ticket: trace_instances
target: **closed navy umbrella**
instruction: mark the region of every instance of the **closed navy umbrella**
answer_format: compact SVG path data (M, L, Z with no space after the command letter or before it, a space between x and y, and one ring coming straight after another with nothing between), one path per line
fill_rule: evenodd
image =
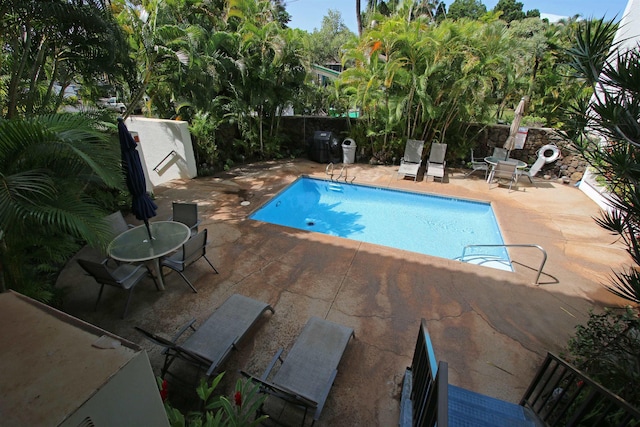
M122 118L118 118L118 128L122 160L122 165L125 172L127 186L132 196L132 211L138 220L144 221L150 238L152 237L148 219L156 216L157 205L151 199L146 190L146 182L139 154L136 148L136 143L127 128Z

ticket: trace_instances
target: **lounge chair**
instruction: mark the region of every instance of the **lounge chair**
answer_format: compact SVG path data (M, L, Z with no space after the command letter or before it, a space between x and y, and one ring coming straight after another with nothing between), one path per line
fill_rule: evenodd
M418 169L420 168L422 161L422 153L424 145L424 141L420 140L408 139L405 148L404 156L401 158L401 162L397 174L406 177L413 177L415 182L417 179Z
M484 160L482 161L477 161L474 157L474 153L472 149L471 151L471 166L472 170L466 174L465 173L465 178L477 171L484 171L484 178L486 181L489 168L489 166Z
M194 327L195 319L189 322L181 328L173 339L169 340L136 326L135 329L142 333L145 337L156 344L164 347L165 360L161 372L162 379L167 375L177 376L168 371L177 358L198 367L198 375L203 369L206 376L211 376L228 357L232 349L237 348L237 344L256 323L262 314L268 310L274 313L273 309L270 305L239 294L233 294L197 329ZM182 344L177 342L187 329L194 331Z
M513 184L517 184L518 175L517 170L517 162L513 161L498 161L496 165L492 170L488 180L490 183L495 179L499 180L501 179L505 179L509 181L509 192L511 189Z
M504 401L459 387L448 383L448 363L443 361L437 362L426 324L423 318L411 366L405 372L401 397L401 401L399 427L422 426L426 427L477 426L541 427L545 425L530 408Z
M444 177L445 171L445 167L446 163L445 158L447 148L447 144L433 142L431 145L429 158L427 162L426 176L433 176L435 180L435 178L440 178L442 183Z
M349 341L354 334L354 329L315 317L311 317L307 323L284 360L281 359L282 349L278 351L261 377L257 378L245 372L241 372L259 385L261 392L269 394L304 408L303 426L309 409L313 410L313 422L318 420L337 373L337 368ZM283 363L271 380L267 380L278 359Z
M540 171L542 167L546 162L545 157L541 156L537 158L537 159L529 169L517 170L518 177L521 176L525 176L529 179L530 183L534 183L533 182L532 178Z

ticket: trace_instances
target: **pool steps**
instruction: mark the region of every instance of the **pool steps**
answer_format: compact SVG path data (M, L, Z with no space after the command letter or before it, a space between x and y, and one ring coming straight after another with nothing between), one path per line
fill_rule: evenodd
M468 248L487 248L491 247L518 248L532 248L537 249L542 252L543 257L534 283L539 285L539 280L543 269L547 259L547 252L540 245L534 244L508 244L496 245L498 244L486 245L477 244L473 245L468 245L464 247L462 255L455 259L457 259L463 262L486 266L508 271L513 271L510 261L502 258L491 255L475 254L467 255L466 252Z

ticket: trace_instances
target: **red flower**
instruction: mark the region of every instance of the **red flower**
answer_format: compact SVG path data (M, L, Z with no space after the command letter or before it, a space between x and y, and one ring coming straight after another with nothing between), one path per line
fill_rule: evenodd
M240 391L236 391L234 395L235 404L238 406L241 406L242 404L242 396Z
M577 386L580 387L582 387L584 385L584 381L581 380L577 382Z
M160 391L160 395L163 402L165 402L168 396L168 384L166 379L162 381L162 383Z

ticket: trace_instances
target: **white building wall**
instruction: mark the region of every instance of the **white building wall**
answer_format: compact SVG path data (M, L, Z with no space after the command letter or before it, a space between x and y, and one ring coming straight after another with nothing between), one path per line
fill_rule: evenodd
M613 46L621 52L627 51L633 49L637 49L640 42L640 0L629 0L625 9L622 15L619 26L613 41ZM578 188L599 205L601 209L611 212L612 208L606 197L606 189L598 184L593 173L587 170Z
M139 140L138 147L147 183L147 191L152 192L154 187L171 180L178 179L190 179L197 176L197 171L193 148L187 122L182 121L155 119L140 117L129 117L124 123L135 138L136 132Z

